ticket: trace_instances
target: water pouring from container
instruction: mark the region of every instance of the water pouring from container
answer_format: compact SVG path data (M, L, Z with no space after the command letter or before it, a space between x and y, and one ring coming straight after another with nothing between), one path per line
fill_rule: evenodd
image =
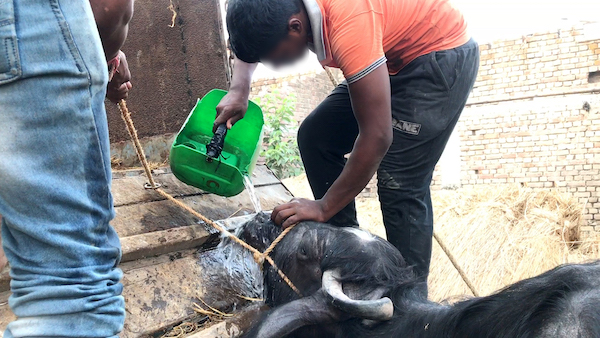
M252 203L255 209L255 212L258 213L262 212L262 208L260 202L260 200L257 195L253 184L249 176L245 175L244 178L244 183L245 187L249 194Z

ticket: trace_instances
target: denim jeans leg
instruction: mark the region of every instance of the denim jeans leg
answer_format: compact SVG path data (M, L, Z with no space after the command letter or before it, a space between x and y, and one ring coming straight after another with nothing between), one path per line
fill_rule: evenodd
M110 186L111 179L108 132L104 102L107 80L106 61L88 0L0 1L0 50L7 52L0 54L0 212L2 216L2 240L6 255L11 265L11 296L8 303L18 319L7 326L4 337L116 337L123 327L125 313L120 280L123 274L117 267L121 252L118 237L109 222L114 216Z

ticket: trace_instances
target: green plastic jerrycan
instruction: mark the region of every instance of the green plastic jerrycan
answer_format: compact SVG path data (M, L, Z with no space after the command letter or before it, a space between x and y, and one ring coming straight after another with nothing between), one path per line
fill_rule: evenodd
M173 174L180 180L185 183L211 193L227 197L236 195L244 190L244 176L249 176L254 168L260 149L264 121L262 111L258 105L249 100L248 109L244 118L236 123L227 133L224 142L221 155L214 159L207 155L207 146L213 137L213 124L216 117L216 107L227 92L223 90L214 89L197 102L177 136L172 146L170 154L170 164Z

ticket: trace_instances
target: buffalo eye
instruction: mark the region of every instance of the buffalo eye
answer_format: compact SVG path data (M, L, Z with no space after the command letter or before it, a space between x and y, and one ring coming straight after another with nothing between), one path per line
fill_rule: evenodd
M301 246L298 252L298 258L301 260L308 260L308 253L305 247L303 246Z

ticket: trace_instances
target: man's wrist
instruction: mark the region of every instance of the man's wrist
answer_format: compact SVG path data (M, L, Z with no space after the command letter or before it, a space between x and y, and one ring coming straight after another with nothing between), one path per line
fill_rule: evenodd
M323 222L325 222L333 217L339 210L337 211L334 210L329 202L329 200L326 195L321 199L314 201L320 206L323 217Z
M250 91L250 86L240 85L232 85L229 90L230 93L234 94L246 99L249 97Z

